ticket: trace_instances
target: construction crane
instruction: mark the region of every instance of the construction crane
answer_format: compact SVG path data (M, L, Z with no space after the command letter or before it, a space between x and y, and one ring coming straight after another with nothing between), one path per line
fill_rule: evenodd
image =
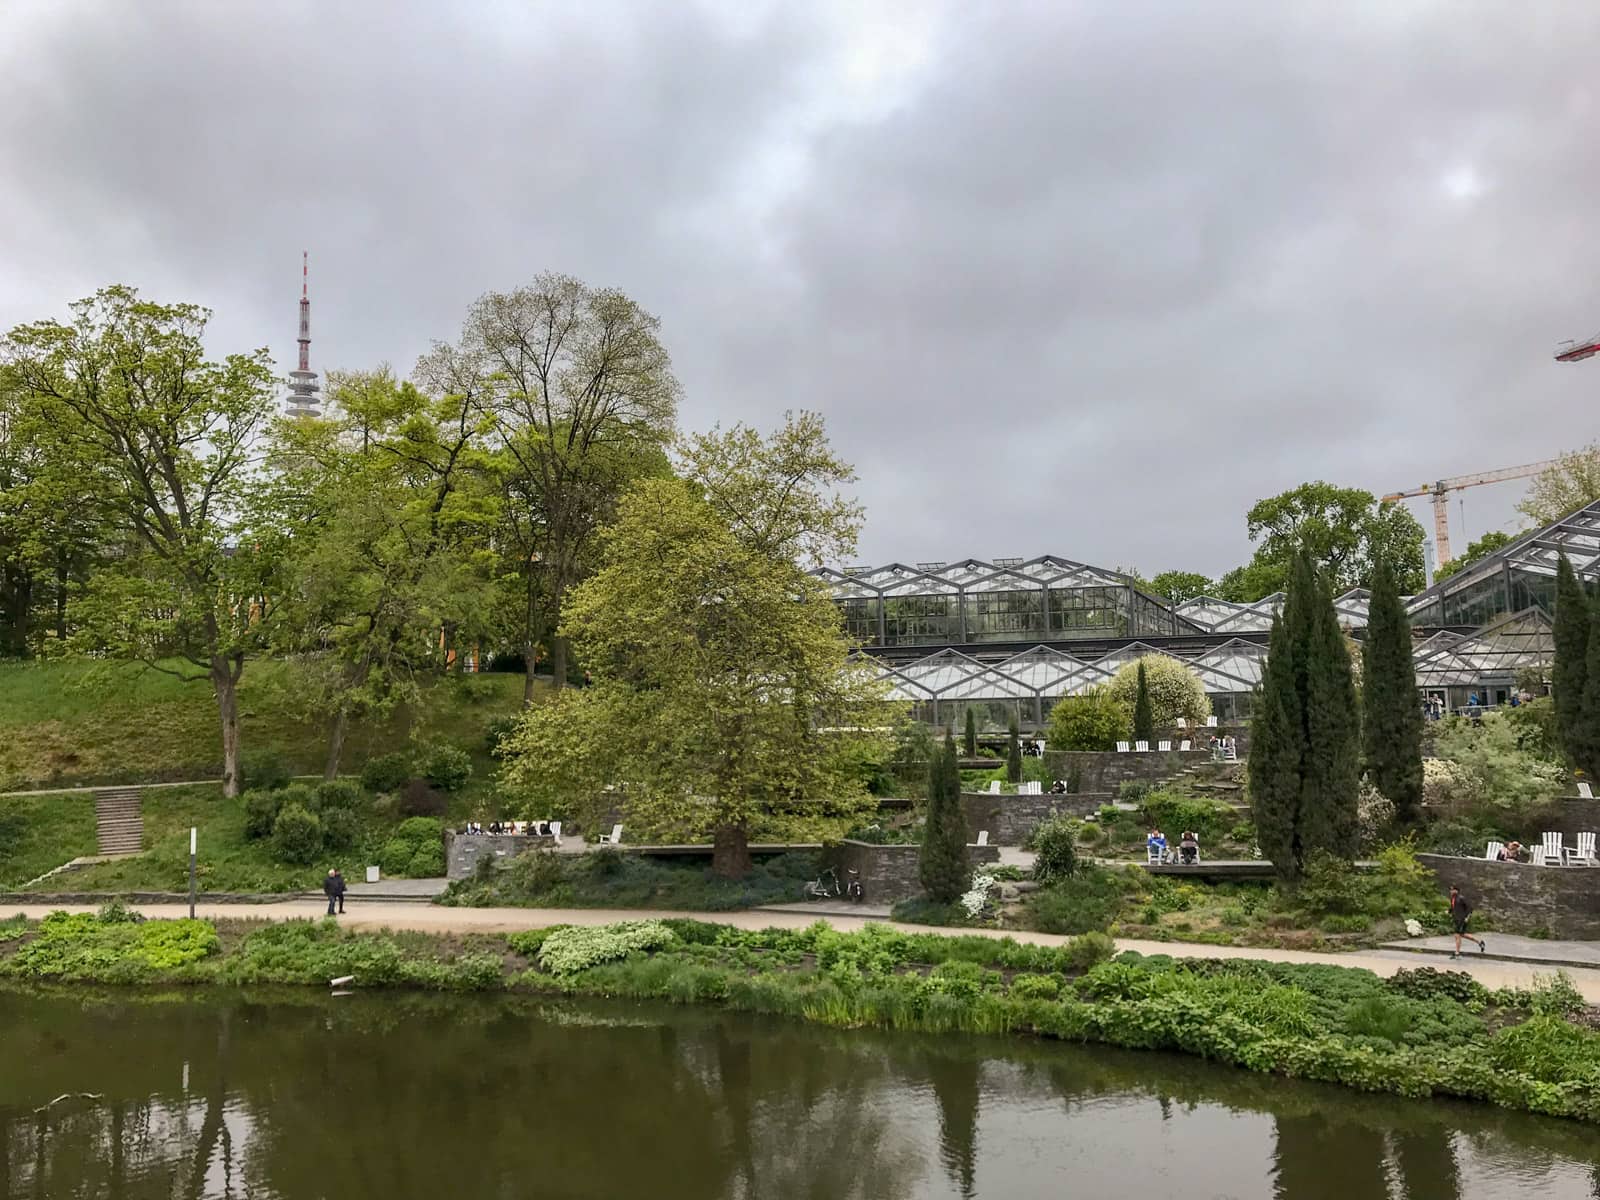
M1581 342L1567 341L1559 344L1554 359L1559 362L1574 362L1583 360L1600 353L1600 333Z
M1533 476L1556 464L1558 460L1546 460L1540 462L1474 474L1442 479L1413 489L1382 496L1383 504L1421 496L1429 496L1433 505L1437 559L1440 566L1452 558L1448 525L1448 493L1465 488Z

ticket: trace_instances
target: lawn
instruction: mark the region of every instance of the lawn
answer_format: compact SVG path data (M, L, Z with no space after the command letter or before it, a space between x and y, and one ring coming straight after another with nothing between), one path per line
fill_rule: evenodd
M13 889L74 858L95 853L96 841L94 806L92 798L84 794L70 795L49 795L8 798L0 801L0 890Z
M0 790L72 785L172 781L211 778L221 773L219 720L211 687L206 680L185 682L138 664L78 660L0 664ZM348 734L342 768L356 772L367 757L403 748L414 739L444 739L473 752L477 777L487 776L493 765L486 752L485 733L492 719L520 709L524 679L516 674L487 673L439 678L425 685L420 703L399 708L382 721L356 720ZM265 751L278 754L295 773L321 773L326 755L326 731L306 716L293 672L282 662L264 661L249 664L240 683L242 745L246 756Z
M53 878L44 885L45 889L118 893L137 891L187 891L189 828L197 828L199 845L197 881L201 891L272 893L316 889L329 866L340 865L348 879L359 879L366 864L378 862L378 850L400 819L366 796L358 812L361 831L354 849L326 855L310 866L298 866L275 861L270 840L246 840L243 803L238 799L222 798L218 784L147 790L143 798L146 853L137 856L99 864ZM88 810L89 854L93 852L92 806Z

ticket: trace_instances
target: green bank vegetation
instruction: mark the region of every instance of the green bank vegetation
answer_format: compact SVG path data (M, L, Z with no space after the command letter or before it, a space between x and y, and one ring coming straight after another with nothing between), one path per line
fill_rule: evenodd
M1057 946L1024 945L1004 938L905 933L880 926L845 934L819 924L805 929L748 931L694 921L645 921L463 938L345 931L334 923L226 924L195 921L144 922L111 906L98 916L55 914L38 923L0 922L0 977L27 981L326 985L330 978L354 975L355 986L484 991L515 990L715 1005L844 1027L1024 1035L1184 1053L1249 1070L1419 1098L1453 1096L1584 1121L1600 1121L1600 1033L1591 1027L1596 1017L1563 975L1542 981L1535 989L1489 991L1467 974L1416 968L1383 980L1364 970L1239 960L1184 960L1113 953L1111 940L1092 933Z

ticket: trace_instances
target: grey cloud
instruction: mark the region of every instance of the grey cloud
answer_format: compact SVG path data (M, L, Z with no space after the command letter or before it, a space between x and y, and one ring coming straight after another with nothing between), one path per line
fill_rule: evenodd
M430 338L452 336L473 296L553 268L624 288L659 315L685 387L685 421L773 420L785 407L819 407L863 478L865 560L1056 552L1106 564L1223 570L1248 556L1242 512L1258 497L1317 476L1376 489L1543 457L1591 439L1600 368L1552 364L1553 342L1600 328L1600 243L1593 234L1600 8L1575 0L1521 10L1501 5L1099 3L904 8L908 27L933 14L929 58L884 106L851 108L839 71L860 31L849 7L779 5L752 11L623 4L563 7L176 5L31 6L0 54L0 212L16 237L0 292L0 322L30 319L114 278L215 306L219 341L292 351L297 250L312 249L318 365L411 364ZM1466 494L1470 536L1509 519L1515 485Z

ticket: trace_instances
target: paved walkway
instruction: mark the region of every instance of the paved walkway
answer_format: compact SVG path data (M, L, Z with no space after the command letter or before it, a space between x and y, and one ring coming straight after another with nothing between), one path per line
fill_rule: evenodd
M1565 941L1550 939L1538 939L1491 932L1481 935L1488 948L1483 954L1470 942L1463 941L1462 959L1488 959L1567 968L1600 969L1600 941ZM1416 954L1449 956L1455 949L1454 935L1441 935L1385 943L1384 949Z
M457 908L418 904L355 901L340 922L350 928L408 930L437 933L504 933L559 924L600 925L622 920L642 920L678 917L731 925L745 929L802 928L819 919L842 931L857 931L869 922L858 916L823 916L802 912L746 911L726 913L678 912L655 910L591 909ZM1295 963L1315 963L1367 969L1383 977L1419 965L1415 952L1390 949L1344 954L1124 940L1117 941L1118 949L1183 958L1233 958ZM292 900L279 903L249 905L201 904L196 915L208 919L319 919L325 912L325 903L317 900ZM1488 987L1532 985L1535 975L1549 975L1550 967L1478 956L1461 960L1459 966ZM935 928L905 924L904 931L1008 937L1027 944L1062 945L1071 938L1036 932ZM1567 970L1579 992L1592 1004L1600 1004L1600 969L1575 968ZM96 912L93 905L7 905L3 916L17 911L36 919L56 909L79 912ZM133 905L147 917L168 919L187 916L187 905Z

